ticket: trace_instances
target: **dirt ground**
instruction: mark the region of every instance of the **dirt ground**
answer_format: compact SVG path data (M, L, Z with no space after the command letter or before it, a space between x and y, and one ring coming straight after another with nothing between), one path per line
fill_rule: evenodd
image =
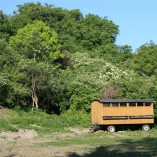
M89 129L83 129L73 128L69 128L70 132L60 133L53 133L39 136L34 130L18 130L20 131L14 133L10 132L0 132L0 157L66 157L66 152L70 152L72 148L70 146L62 147L61 145L60 147L49 145L45 145L45 143L50 143L55 141L57 137L62 138L66 138L83 134L89 133ZM74 149L75 149L75 145L73 148ZM84 146L80 146L80 148L82 147Z
M100 131L98 131L95 133L89 133L90 130L88 128L84 129L74 128L67 128L65 132L55 132L44 134L38 134L33 130L19 130L19 132L12 133L10 132L0 132L0 157L100 157L104 156L117 157L131 157L135 156L142 157L157 157L157 143L156 141L157 133L156 129L153 129L148 132L143 132L139 130L135 131L109 133Z

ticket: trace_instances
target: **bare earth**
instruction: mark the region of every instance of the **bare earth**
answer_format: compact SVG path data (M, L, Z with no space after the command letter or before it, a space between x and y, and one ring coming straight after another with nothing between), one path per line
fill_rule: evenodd
M0 157L66 157L67 152L71 152L73 148L74 151L75 149L75 145L72 149L70 146L62 147L60 145L60 147L49 145L45 145L45 143L54 142L57 138L62 138L66 139L66 138L74 136L78 136L81 134L85 134L89 132L89 129L84 129L70 128L71 132L63 133L53 133L40 136L34 131L32 130L21 130L18 132L13 133L11 132L0 132ZM81 145L80 148L84 146L82 145Z

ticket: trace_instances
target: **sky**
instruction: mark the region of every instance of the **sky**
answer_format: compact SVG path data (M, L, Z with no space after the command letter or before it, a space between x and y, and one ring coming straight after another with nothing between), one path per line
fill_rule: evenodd
M55 7L61 7L64 9L72 10L73 9L79 9L82 13L84 16L90 13L93 14L97 15L103 18L103 17L107 17L108 20L112 20L115 24L119 26L119 35L117 36L116 43L118 45L127 45L131 46L134 52L142 45L148 42L153 41L156 45L157 41L157 0L0 0L0 10L2 10L4 14L12 15L13 11L17 11L17 5L26 3L31 2L35 2L33 3L39 2L44 5L46 3L50 4L54 4Z

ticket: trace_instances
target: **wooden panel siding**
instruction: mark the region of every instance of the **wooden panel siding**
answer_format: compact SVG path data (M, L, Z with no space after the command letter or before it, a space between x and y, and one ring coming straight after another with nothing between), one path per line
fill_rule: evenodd
M92 124L95 125L111 125L124 124L150 124L154 123L154 117L153 100L148 99L130 100L131 99L120 100L108 99L110 100L103 99L99 99L97 100L93 100L91 104L92 116Z

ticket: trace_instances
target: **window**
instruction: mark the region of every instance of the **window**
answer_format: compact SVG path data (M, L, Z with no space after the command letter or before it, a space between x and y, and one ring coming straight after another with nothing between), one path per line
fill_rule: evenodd
M144 106L143 103L144 102L139 102L138 101L137 106Z
M103 107L110 107L110 103L103 103Z
M152 103L149 102L145 103L145 106L151 106L151 104Z
M134 107L132 106L136 106L136 103L132 102L131 103L130 101L129 106Z
M118 107L118 103L112 103L112 107Z
M126 107L128 105L124 102L121 102L120 105L120 107Z

